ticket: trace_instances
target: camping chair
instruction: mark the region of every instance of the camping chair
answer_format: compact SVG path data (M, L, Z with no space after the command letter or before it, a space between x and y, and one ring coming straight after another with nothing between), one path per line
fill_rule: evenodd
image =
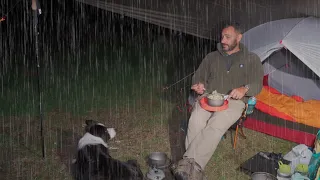
M235 130L235 135L233 139L233 149L235 149L238 138L238 134L240 134L245 140L246 138L246 137L243 131L243 123L246 119L248 114L247 113L248 104L246 103L243 111L241 117L227 130L230 131ZM183 110L187 110L188 113L191 113L192 109L192 104L193 104L195 99L193 95L191 94L190 93L186 103L184 103L183 99L182 101L183 97L182 88L180 91L180 107L178 104L177 107L181 113ZM226 138L226 132L223 136L223 138ZM188 123L184 125L185 126L187 126ZM187 128L182 128L185 129L184 131L186 131L186 129ZM231 137L232 139L232 136Z

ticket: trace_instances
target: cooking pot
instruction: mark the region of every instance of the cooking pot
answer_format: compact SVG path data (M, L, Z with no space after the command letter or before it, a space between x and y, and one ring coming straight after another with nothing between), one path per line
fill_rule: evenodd
M149 154L148 158L148 162L149 166L153 167L158 168L162 167L166 165L168 161L168 157L167 157L166 153L160 152L153 152Z

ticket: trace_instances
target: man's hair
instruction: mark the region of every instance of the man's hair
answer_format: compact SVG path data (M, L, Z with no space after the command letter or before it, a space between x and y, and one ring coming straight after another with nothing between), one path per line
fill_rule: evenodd
M222 29L224 29L228 27L233 27L237 33L238 32L240 34L244 33L243 32L243 30L240 24L240 23L232 21L233 22L229 22L225 23Z

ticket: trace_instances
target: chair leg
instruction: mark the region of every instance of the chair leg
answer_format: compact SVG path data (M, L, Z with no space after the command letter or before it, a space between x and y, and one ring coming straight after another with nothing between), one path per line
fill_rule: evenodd
M237 125L236 128L235 137L234 135L233 149L237 148L236 147L237 138L238 134L239 125Z
M246 118L246 111L248 106L247 105L246 103L246 107L243 112L242 115L238 121L237 120L236 130L233 142L233 149L237 148L236 147L236 145L238 137L238 132L245 140L246 138L246 137L243 131L243 127L242 124L243 122ZM240 133L239 131L240 129Z
M245 139L246 139L246 137L243 131L243 127L242 126L238 127L240 128L240 130L239 134Z

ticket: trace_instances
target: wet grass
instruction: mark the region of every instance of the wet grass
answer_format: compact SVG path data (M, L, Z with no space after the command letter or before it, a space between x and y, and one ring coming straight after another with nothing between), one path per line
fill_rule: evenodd
M112 156L121 160L136 159L141 166L144 173L149 169L146 163L146 157L150 152L159 151L167 153L170 158L173 146L170 146L171 137L169 135L168 115L170 110L175 108L172 104L164 101L153 103L147 100L142 104L146 105L135 109L130 109L129 112L126 108L117 110L105 109L101 109L90 112L83 116L73 115L63 112L51 112L47 114L45 130L46 160L42 159L41 154L41 147L39 133L37 123L39 119L30 117L10 118L11 125L7 124L8 117L2 117L1 148L0 157L4 160L0 165L1 169L5 174L6 179L71 179L71 173L70 164L74 156L77 141L83 133L82 124L86 118L91 118L98 119L107 124L117 129L117 135L115 139L109 142ZM222 140L206 169L206 174L209 179L249 179L249 176L238 170L239 165L260 151L283 153L288 152L295 144L246 129L245 130L248 139L239 139L237 147L235 151L233 151L229 132L226 139ZM150 109L160 109L163 108L163 111L153 111ZM24 128L27 123L30 128Z
M37 125L38 119L35 117L1 117L2 126L1 124L2 133L0 134L1 146L1 151L0 156L3 161L0 165L6 179L71 179L71 163L74 156L77 141L83 133L83 129L82 125L85 119L90 118L97 119L106 124L117 129L117 136L113 141L109 142L110 146L117 149L111 151L112 156L122 160L137 159L145 173L148 168L145 159L148 154L153 151L162 151L170 154L170 149L168 133L167 117L164 115L157 114L156 110L152 111L155 106L170 106L170 104L159 103L155 104L147 100L143 100L144 105L136 109L131 109L127 110L126 108L116 110L106 109L97 109L86 114L85 116L73 115L63 112L51 112L47 114L45 124L45 145L46 159L42 159L41 154L41 141ZM151 108L151 104L155 105Z

